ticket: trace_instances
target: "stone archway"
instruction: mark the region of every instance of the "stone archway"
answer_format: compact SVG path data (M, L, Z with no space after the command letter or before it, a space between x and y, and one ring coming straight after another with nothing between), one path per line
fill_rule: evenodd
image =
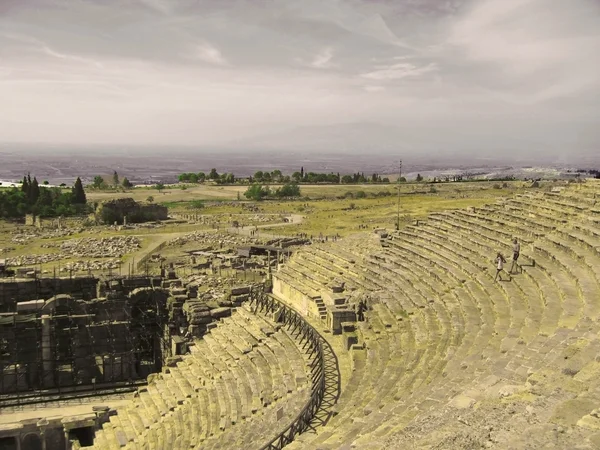
M29 433L23 437L21 444L21 449L34 450L42 450L43 447L41 437L36 433Z
M167 302L169 291L165 289L147 287L134 289L129 295L130 321L130 330L134 347L133 351L134 357L134 368L139 377L144 378L153 373L160 372L164 360L170 353L170 337L168 323L169 319L168 315Z
M90 383L92 375L91 368L94 362L89 359L94 357L89 332L89 325L90 319L81 303L69 295L59 294L47 300L41 310L42 318L42 351L44 374L44 385L48 387L65 386ZM51 372L53 376L47 376Z

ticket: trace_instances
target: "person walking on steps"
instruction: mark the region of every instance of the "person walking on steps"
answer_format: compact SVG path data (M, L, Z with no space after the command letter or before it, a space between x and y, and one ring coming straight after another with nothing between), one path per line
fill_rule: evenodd
M520 253L520 244L517 239L518 238L514 238L513 241L513 257L511 267L509 273L512 274L515 267L519 269L520 272L522 272L522 268L518 263L517 261L519 257Z
M496 274L494 280L495 282L500 276L500 281L502 281L502 278L501 273L504 267L504 263L506 263L506 261L502 254L499 251L495 260L497 269Z

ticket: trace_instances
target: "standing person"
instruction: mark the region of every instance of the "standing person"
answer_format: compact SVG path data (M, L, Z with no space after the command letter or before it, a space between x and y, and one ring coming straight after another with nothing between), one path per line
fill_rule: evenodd
M513 257L511 266L510 271L509 273L512 274L515 267L515 266L520 269L520 272L522 272L522 268L521 267L518 263L517 261L519 257L520 253L520 244L517 239L518 238L514 238L513 241Z
M501 273L504 267L504 263L506 263L506 261L502 254L498 251L495 261L497 265L497 271L494 280L495 282L500 275L500 281L502 281Z
M363 299L360 299L357 306L357 320L362 322L363 320L364 322L364 317L365 305Z

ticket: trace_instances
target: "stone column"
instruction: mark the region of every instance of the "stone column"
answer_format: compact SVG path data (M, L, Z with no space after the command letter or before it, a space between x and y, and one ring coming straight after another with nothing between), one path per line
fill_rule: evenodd
M42 446L42 450L47 450L45 432L49 424L49 421L45 418L41 418L37 423L37 425L40 431L40 435Z
M54 369L51 339L51 319L50 315L42 315L42 343L41 341L42 348L43 368L44 376L42 381L44 387L49 387L49 385L53 385L54 378L52 373ZM48 381L48 374L52 374Z

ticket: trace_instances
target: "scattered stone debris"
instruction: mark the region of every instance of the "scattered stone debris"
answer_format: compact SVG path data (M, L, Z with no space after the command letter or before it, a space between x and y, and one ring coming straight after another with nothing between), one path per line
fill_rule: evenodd
M18 230L11 239L13 243L18 244L28 244L31 240L39 238L40 239L51 239L70 236L83 231L83 229L76 229L70 228L68 229L44 230L27 230L27 232L21 231L23 230Z
M39 264L43 264L61 260L68 257L61 253L52 253L50 254L28 255L24 255L12 257L6 259L6 265L15 267L35 265Z
M109 260L81 260L74 262L70 262L66 264L62 267L60 269L61 272L67 272L71 271L76 272L80 271L97 270L118 269L121 263L120 259L113 259Z
M137 250L141 247L139 238L133 236L116 236L98 239L94 238L86 238L69 240L64 242L60 245L61 250L68 252L70 256L80 257L95 258L120 257L126 254L131 253Z
M260 242L256 239L244 236L239 236L223 233L206 232L200 231L196 231L176 238L168 242L167 246L182 246L188 243L192 243L192 242L205 244L217 248L228 247L251 243L255 243Z

